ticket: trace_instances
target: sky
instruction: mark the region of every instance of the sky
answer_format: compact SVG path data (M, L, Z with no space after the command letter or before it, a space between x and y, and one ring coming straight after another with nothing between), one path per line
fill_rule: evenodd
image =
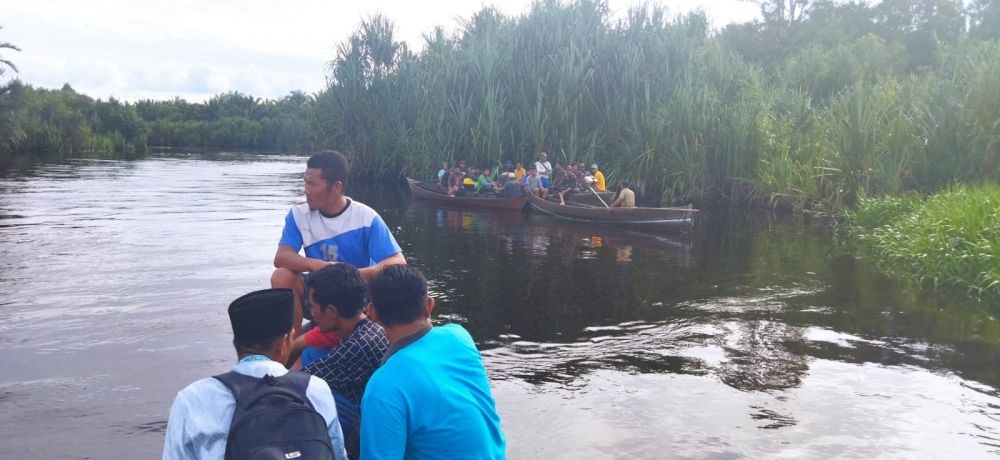
M422 48L423 36L439 26L450 34L483 6L493 6L509 17L526 13L532 0L371 0L365 1L299 0L0 0L0 10L6 14L0 20L0 42L9 42L21 48L22 52L2 51L2 58L13 61L20 71L16 77L37 87L58 88L67 82L77 91L102 100L113 97L124 100L185 98L190 101L203 101L221 92L237 91L265 98L279 98L296 89L314 93L325 87L326 63L334 59L337 47L356 31L362 19L380 12L395 23L397 37L414 50ZM758 16L756 5L738 0L660 0L672 15L702 8L716 27L750 20ZM614 17L621 17L632 6L645 3L637 0L607 0ZM5 82L15 75L10 71L2 77Z

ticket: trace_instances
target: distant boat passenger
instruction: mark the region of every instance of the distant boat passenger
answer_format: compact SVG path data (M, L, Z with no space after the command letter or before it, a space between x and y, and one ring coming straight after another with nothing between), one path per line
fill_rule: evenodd
M448 176L450 171L448 162L442 162L442 168L438 172L438 181L442 187L447 187L448 183Z
M620 184L620 189L618 197L611 205L612 208L616 207L627 208L635 208L635 197L634 193L630 188L631 183L627 180L623 180Z
M518 162L514 170L515 180L518 182L522 182L522 180L525 176L527 172L524 167L522 163Z

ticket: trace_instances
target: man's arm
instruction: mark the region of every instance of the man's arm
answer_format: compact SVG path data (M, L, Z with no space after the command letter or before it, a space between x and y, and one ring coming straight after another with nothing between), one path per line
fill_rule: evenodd
M403 264L407 263L405 258L401 252L398 252L372 266L359 269L359 271L364 279L368 280L381 270L383 268L390 265Z
M290 247L279 243L274 260L274 266L277 268L284 268L299 273L310 272L320 270L331 263L318 259L308 258L301 255L295 250Z
M162 460L179 460L187 458L193 458L196 454L190 449L191 445L185 431L187 420L187 407L179 394L172 406L165 432L164 446L162 456Z
M608 208L612 208L620 206L620 205L623 200L623 198L621 193L619 193L617 198Z

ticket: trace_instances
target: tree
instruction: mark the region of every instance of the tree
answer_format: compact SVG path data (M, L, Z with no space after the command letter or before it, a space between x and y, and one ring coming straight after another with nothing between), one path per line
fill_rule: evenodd
M16 73L18 70L16 66L11 61L4 58L0 54L0 76L2 76L8 68L12 70ZM5 50L22 51L18 47L8 42L0 42L0 50ZM2 29L1 25L0 29Z
M980 38L987 39L1000 39L1000 0L975 0L970 7L971 25L971 30L972 34Z

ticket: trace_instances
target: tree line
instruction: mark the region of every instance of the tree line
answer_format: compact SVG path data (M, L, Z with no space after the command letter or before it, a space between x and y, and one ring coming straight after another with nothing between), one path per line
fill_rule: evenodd
M236 92L220 94L205 102L93 100L68 88L45 90L14 82L0 96L0 149L22 152L104 149L130 153L152 146L264 149L286 151L332 148L348 153L360 174L383 177L426 176L442 161L464 159L476 165L529 160L542 150L558 161L598 162L610 181L631 178L648 198L665 203L706 202L751 203L830 210L853 204L860 198L913 190L931 192L954 182L998 181L1000 171L1000 0L925 0L841 1L819 0L752 0L760 7L762 19L712 30L703 12L672 17L660 6L638 7L615 20L605 2L593 0L561 1L541 0L520 16L506 16L488 7L465 20L454 35L439 29L426 33L420 52L397 40L392 22L380 16L365 19L328 64L328 86L315 94L296 92L277 100L264 100Z

